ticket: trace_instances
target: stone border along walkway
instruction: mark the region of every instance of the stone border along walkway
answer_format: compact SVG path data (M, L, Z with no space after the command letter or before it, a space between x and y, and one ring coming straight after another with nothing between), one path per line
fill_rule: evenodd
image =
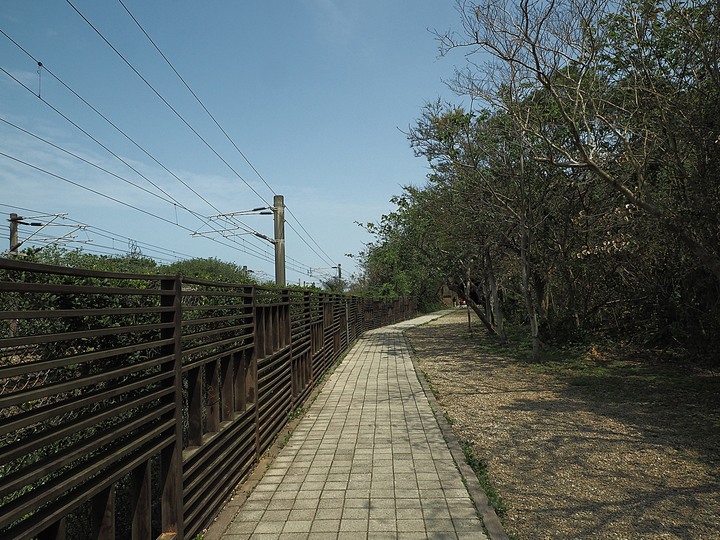
M439 312L368 332L361 338L329 377L317 398L294 429L292 436L267 469L261 468L248 482L253 493L240 491L206 533L205 540L288 539L487 539L479 514L483 516L491 540L502 540L507 538L470 468L464 462L461 451L446 421L438 412L437 420L429 401L435 402L422 376L418 377L407 343L402 333L403 328L425 324L446 314Z

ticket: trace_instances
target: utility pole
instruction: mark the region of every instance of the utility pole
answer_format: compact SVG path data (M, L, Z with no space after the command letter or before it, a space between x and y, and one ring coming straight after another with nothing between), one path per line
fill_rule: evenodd
M84 241L78 241L72 234L80 230L84 230L87 226L82 224L74 225L67 225L54 222L60 218L64 218L67 214L46 214L29 217L18 216L18 213L11 213L8 220L10 223L10 245L9 254L12 256L18 256L18 248L33 238L48 227L68 227L73 229L69 232L56 238L50 238L44 237L39 239L39 241L57 244L63 242L74 242L87 243ZM34 232L21 241L19 239L19 225L29 226L39 228ZM48 221L43 222L33 221L26 221L39 218L53 218ZM43 248L36 248L37 251Z
M338 279L339 283L342 283L342 274L341 263L338 263L337 267L338 275Z
M275 283L283 288L286 284L285 245L285 213L284 196L275 194L274 198L273 207L263 207L250 210L221 214L208 217L209 221L219 221L224 228L205 231L196 231L191 234L195 237L219 234L226 238L247 234L253 235L273 244L275 248ZM269 215L271 209L274 216L274 238L269 237L236 220L236 216L244 216L254 214ZM238 233L235 231L243 231Z
M282 286L286 286L285 255L285 236L284 232L285 218L284 196L280 195L275 195L273 204L274 224L274 238L273 243L275 247L275 277L276 285Z
M9 221L10 223L10 247L9 254L13 256L17 255L17 250L19 246L18 237L18 222L21 218L15 213L11 213Z

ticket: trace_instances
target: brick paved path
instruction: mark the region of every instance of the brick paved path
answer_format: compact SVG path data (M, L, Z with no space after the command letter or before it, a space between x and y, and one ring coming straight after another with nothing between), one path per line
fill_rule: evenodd
M332 375L260 482L229 524L222 537L226 540L257 539L356 539L387 538L410 539L485 539L482 526L438 426L415 372L402 332L403 328L427 322L440 315L434 314L369 332L353 348Z

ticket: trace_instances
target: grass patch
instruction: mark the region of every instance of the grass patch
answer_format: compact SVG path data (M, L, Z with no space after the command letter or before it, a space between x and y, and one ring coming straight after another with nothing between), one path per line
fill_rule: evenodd
M499 517L503 517L509 508L490 481L488 466L486 462L477 456L471 444L466 442L462 444L462 449L466 462L473 470L491 505Z
M698 363L692 358L673 357L672 361L660 357L653 351L643 350L605 340L556 346L544 344L538 362L531 362L530 339L522 329L509 329L509 345L503 345L487 334L479 333L475 342L477 354L486 354L541 376L534 384L547 384L545 377L566 387L573 399L581 399L608 416L640 425L655 439L659 434L676 449L690 448L703 454L710 460L717 460L718 453L717 434L720 427L716 412L720 404L720 395L717 390L720 379L720 374Z
M427 372L418 366L417 369L422 377L423 377L428 387L435 398L438 399L439 395L438 391L436 389L433 385L431 380ZM415 357L414 349L413 354Z
M591 390L617 391L620 386L631 394L638 391L644 394L657 392L661 389L675 393L708 392L712 377L689 365L660 363L647 357L642 358L630 351L616 351L611 348L601 349L595 346L583 349L578 347L572 348L548 349L540 363L528 366L535 372L554 376L572 386L585 387Z
M292 431L288 431L283 438L279 440L277 444L278 444L279 448L283 448L287 445L290 440L292 435Z
M303 407L299 407L293 411L288 414L288 422L292 421L304 415L306 411L307 410Z

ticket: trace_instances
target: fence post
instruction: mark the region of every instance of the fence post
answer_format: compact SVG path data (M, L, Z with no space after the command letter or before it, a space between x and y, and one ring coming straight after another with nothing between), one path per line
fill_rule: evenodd
M98 540L113 540L115 536L115 484L111 484L97 495L91 499L91 517L90 521L91 537Z
M151 537L152 528L151 519L151 461L147 461L133 471L131 478L131 516L132 522L131 527L133 540L140 540Z
M260 356L264 351L265 344L264 329L264 322L260 317L260 309L257 302L257 291L253 285L252 290L253 335L253 343L251 361L251 366L253 366L253 383L256 394L255 398L254 421L255 445L255 460L258 461L261 455L260 448L259 411L260 407L260 392L258 378L258 364Z
M174 432L174 442L163 450L161 455L162 525L162 538L172 538L173 534L179 540L184 538L182 463L183 438L182 433L182 319L182 282L180 276L169 279L162 279L161 284L162 291L173 291L174 295L161 295L161 306L167 307L172 306L174 310L161 313L161 322L174 322L173 328L162 329L162 339L173 339L173 343L163 346L161 354L173 357L166 366L174 371L174 376L171 380L175 389L171 396L175 406L173 413L175 423Z
M314 329L311 305L312 305L311 292L306 289L303 293L303 314L302 318L305 322L309 331L309 356L307 361L309 365L307 369L307 384L314 384L313 362L315 342L314 333Z
M290 311L291 301L290 289L284 289L281 299L282 300L281 317L282 318L281 327L283 334L282 343L281 347L285 347L291 344L292 332L291 309Z
M350 335L350 312L351 314L350 305L350 300L346 297L344 297L345 311L345 320L346 346L346 350L349 350L351 342Z

